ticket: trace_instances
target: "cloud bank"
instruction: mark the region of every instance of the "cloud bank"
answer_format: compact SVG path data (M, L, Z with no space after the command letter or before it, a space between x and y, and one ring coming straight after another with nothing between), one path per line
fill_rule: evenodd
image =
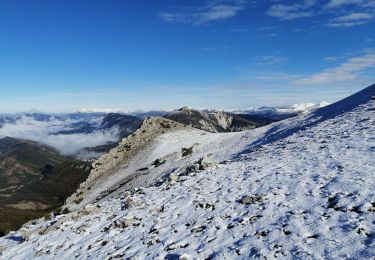
M68 118L67 120L51 119L47 121L38 121L31 117L27 116L22 116L14 122L10 123L5 123L0 129L0 139L7 136L21 139L25 139L39 142L52 147L64 155L79 155L83 148L96 146L105 144L108 142L114 142L118 141L118 129L114 128L106 130L99 130L88 133L60 134L55 134L61 131L70 129L72 124L79 122Z

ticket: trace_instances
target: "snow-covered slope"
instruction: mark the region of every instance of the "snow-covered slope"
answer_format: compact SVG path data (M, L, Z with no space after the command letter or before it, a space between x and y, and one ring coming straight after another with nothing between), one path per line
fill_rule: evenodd
M267 106L250 108L243 110L233 110L232 113L238 114L242 114L256 116L260 118L262 117L273 120L277 121L288 118L293 117L299 114L306 114L312 111L326 106L330 104L330 103L323 101L319 103L309 103L295 104L290 106L268 107Z
M192 129L176 129L157 136L145 153L141 151L138 156L146 155L145 162L155 158L166 158L163 167L168 178L152 186L127 190L121 187L96 202L81 205L76 211L47 220L39 220L0 240L1 259L27 259L38 256L47 259L111 259L116 258L153 259L225 259L258 257L262 258L329 259L371 259L375 257L375 98L375 84L353 96L304 116L293 118L251 131L237 133L211 134ZM186 148L182 154L181 148L193 146L192 154Z

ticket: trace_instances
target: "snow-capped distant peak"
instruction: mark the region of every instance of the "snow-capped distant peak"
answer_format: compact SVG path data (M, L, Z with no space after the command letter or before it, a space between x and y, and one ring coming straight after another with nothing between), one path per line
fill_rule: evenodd
M309 103L295 104L290 107L282 108L277 108L277 111L283 113L291 113L295 112L300 113L306 113L312 110L316 109L329 105L330 103L323 101L322 102L315 104L317 103Z
M73 113L126 113L128 112L117 108L79 108L81 109L76 109L71 112Z

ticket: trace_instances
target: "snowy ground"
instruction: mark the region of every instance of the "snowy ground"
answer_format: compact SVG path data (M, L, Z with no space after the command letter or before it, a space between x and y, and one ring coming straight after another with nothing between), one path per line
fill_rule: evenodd
M250 257L312 259L373 259L375 255L375 103L370 97L375 94L375 85L358 95L304 117L291 119L267 127L257 132L245 132L227 139L217 140L218 147L210 152L227 153L229 148L247 142L248 146L242 148L242 152L225 161L218 162L218 167L179 176L158 186L147 187L110 196L98 203L88 205L83 209L46 221L41 221L0 240L1 259L27 259L37 256L47 259L104 259L123 258L146 259L154 258L165 259L246 259ZM12 242L21 235L30 237L24 243ZM194 133L184 136L179 133L178 138L195 139ZM172 132L163 140L175 140ZM162 138L159 149L165 150Z

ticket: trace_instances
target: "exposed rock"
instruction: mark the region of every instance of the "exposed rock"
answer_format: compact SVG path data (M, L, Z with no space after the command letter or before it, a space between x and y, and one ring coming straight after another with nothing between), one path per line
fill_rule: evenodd
M185 157L191 155L193 152L193 147L188 147L190 148L182 148L181 153L182 151L182 157Z
M220 112L210 112L197 110L186 107L182 107L181 109L171 112L164 117L186 125L206 131L211 132L227 132L240 131L252 129L262 126L265 124L248 120L237 115L219 111Z
M340 200L342 196L340 194L336 194L332 197L329 197L328 199L328 203L327 208L336 208L336 207Z
M254 204L254 203L263 201L263 196L261 195L253 195L251 196L245 196L238 200L238 202L244 205L247 205Z
M195 163L191 165L192 166L187 167L186 172L188 174L194 172L198 172L200 169L200 165L199 163Z
M173 183L178 181L179 180L179 176L175 174L172 174L170 177L170 181Z
M191 233L198 233L204 231L206 228L206 226L196 226L191 229Z
M207 156L205 156L198 161L199 167L200 170L204 170L208 168L213 168L217 167L216 163Z
M158 167L166 162L166 160L164 160L156 159L152 164L153 166Z
M186 174L188 174L194 172L202 171L211 168L217 168L217 164L211 159L207 156L201 157L198 161L191 165L186 168Z
M185 248L189 246L189 243L173 243L169 245L164 249L167 251L169 251L181 248ZM181 256L178 258L176 259L181 259Z
M135 227L140 225L140 220L142 220L135 217L131 217L133 218L128 218L120 220L116 220L114 224L116 225L114 226L120 228Z
M80 208L82 204L93 203L95 199L91 199L89 195L92 190L96 191L96 200L99 200L114 191L118 188L134 180L143 174L142 171L138 171L138 173L120 178L119 179L117 184L111 184L111 186L107 186L103 183L109 179L119 171L124 168L131 159L137 155L139 151L143 149L159 136L169 131L186 128L186 126L165 118L151 117L144 120L140 128L131 135L121 141L118 146L112 149L106 154L102 156L92 163L92 169L89 176L86 181L82 183L75 193L67 199L66 204L68 208L72 210ZM161 157L153 162L150 166L158 167L165 162ZM79 203L74 203L76 201Z
M185 253L186 254L181 255L179 258L179 260L189 260L193 258L189 255Z
M142 201L139 199L134 198L129 196L130 197L126 197L125 202L125 203L128 208L133 207L137 207L141 205L142 205Z
M259 238L267 236L270 232L267 230L263 231L258 231L255 233L255 237Z

